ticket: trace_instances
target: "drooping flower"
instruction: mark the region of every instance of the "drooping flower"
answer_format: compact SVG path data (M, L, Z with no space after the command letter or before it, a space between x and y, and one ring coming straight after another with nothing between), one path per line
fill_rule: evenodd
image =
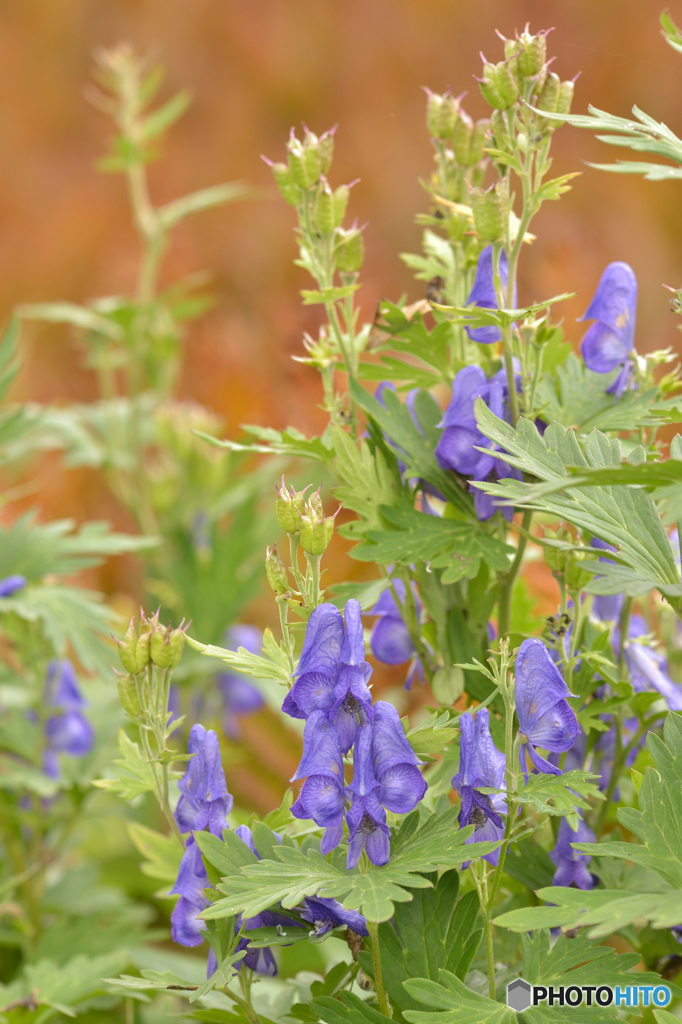
M319 605L312 614L308 623L301 657L295 674L298 678L283 701L282 710L292 717L306 719L315 710L325 711L335 724L343 754L347 753L354 741L359 723L372 717L371 694L367 684L373 670L366 660L360 603L352 598L346 604L343 617L334 605L326 603Z
M394 706L384 701L377 701L374 706L374 720L360 733L367 743L371 772L378 787L377 795L380 802L386 809L399 814L410 813L426 793L427 785L418 767L421 763L407 739L398 713ZM365 749L359 738L355 750L356 757L364 768Z
M454 380L451 400L439 425L444 429L435 451L436 457L442 468L453 470L476 481L500 479L510 477L521 478L520 472L490 453L498 447L479 431L475 414L475 402L480 396L497 417L505 419L508 414L506 405L507 391L506 373L503 369L487 380L481 366L471 365L459 371ZM474 488L474 502L478 519L487 520L499 509L509 521L513 516L513 508L500 505L494 497Z
M25 587L27 583L27 579L23 575L15 574L0 580L0 598L8 597L12 595Z
M312 712L307 719L304 734L304 747L302 759L291 781L305 779L300 795L290 811L297 818L311 818L321 827L325 828L320 851L325 855L337 846L343 836L343 822L345 803L344 773L341 749L336 729L328 714L318 710Z
M47 742L43 757L43 770L52 778L59 777L58 755L64 753L76 757L83 757L91 751L94 743L94 731L91 724L83 713L86 703L81 692L73 665L68 659L53 659L49 664L46 680L44 697L46 705L54 710L55 714L50 714L45 723L45 734Z
M264 701L260 691L241 674L224 672L217 675L217 680L225 709L224 726L227 735L235 740L240 734L237 716L252 714L264 706ZM262 646L262 634L254 625L238 624L229 628L227 635L227 649L235 651L241 646L253 654L259 654Z
M458 820L461 827L474 824L475 832L467 839L465 844L490 840L494 841L503 838L505 828L501 815L506 813L506 801L504 793L489 796L478 791L480 787L502 788L504 783L506 756L498 750L493 741L489 729L489 713L487 707L476 712L475 718L465 712L459 719L460 733L460 759L459 770L452 780L452 787L460 794L461 806ZM499 860L499 848L483 858L496 865Z
M358 911L345 909L342 905L334 899L316 896L303 898L305 908L301 913L301 918L313 925L312 932L316 936L322 936L332 929L343 926L349 928L356 933L366 937L368 933L366 920Z
M366 614L379 617L373 628L370 640L370 647L373 654L382 663L392 665L401 664L411 659L411 664L404 686L409 690L416 675L423 683L423 670L408 629L401 614L392 591L388 588L382 594L371 610ZM393 583L400 601L404 604L405 596L405 583L397 578ZM413 589L418 622L421 617L421 606L413 583Z
M664 654L644 641L649 631L645 619L640 615L634 614L629 617L628 628L628 639L625 644L624 657L630 676L630 681L636 692L658 691L666 700L670 709L676 711L682 711L682 688L671 679L667 671L667 660ZM621 643L619 625L612 630L612 639L615 657L619 659Z
M565 698L574 696L569 690L543 642L539 639L529 638L522 643L518 653L515 672L516 681L515 690L519 730L525 737L520 750L522 769L527 773L525 758L527 752L536 768L543 773L561 775L561 771L537 753L536 746L558 754L571 748L579 733L579 726L575 715Z
M613 262L606 267L593 298L581 320L594 320L581 341L581 350L585 364L589 369L599 373L609 373L619 368L619 372L607 392L614 393L618 398L623 393L631 374L630 353L633 349L637 298L637 280L631 267L623 262Z
M592 843L596 842L594 834L579 815L578 829L574 831L566 818L562 818L559 828L556 845L550 853L550 857L557 869L553 878L553 885L569 887L573 884L578 888L584 890L592 889L596 883L595 877L589 872L587 865L591 859L591 855L578 852L572 848L572 843Z
M495 309L499 308L494 282L492 245L487 245L479 255L474 283L466 304L486 309ZM494 326L485 326L476 328L465 328L467 333L472 340L479 343L489 344L501 341L502 334L499 328ZM500 283L505 294L508 284L508 262L506 254L503 249L500 254L499 267ZM516 305L516 295L513 295L512 305Z
M188 762L185 774L178 784L181 795L174 815L181 833L207 829L220 839L233 805L233 798L228 792L222 764L218 739L214 730L207 730L200 724L195 724L190 731L187 752L194 755Z
M204 938L203 933L206 929L206 923L197 916L210 904L204 892L209 883L199 846L190 838L183 855L177 878L169 894L179 894L180 898L176 904L171 915L171 932L173 940L180 945L191 947L200 945Z

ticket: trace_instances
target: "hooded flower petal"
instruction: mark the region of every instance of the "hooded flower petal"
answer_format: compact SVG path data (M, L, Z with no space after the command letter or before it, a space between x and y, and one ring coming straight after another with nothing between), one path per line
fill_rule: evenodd
M415 649L409 630L401 617L385 616L378 620L373 628L370 641L371 653L382 663L392 665L402 664L414 655Z
M656 689L666 700L671 711L682 711L682 689L672 681L662 666L658 662L653 651L642 644L634 642L628 642L625 646L625 658L635 689Z
M458 427L479 433L474 408L476 399L482 395L487 387L487 381L484 371L480 366L472 364L459 371L453 380L451 400L438 426L442 428Z
M27 583L27 579L23 575L15 574L0 580L0 597L4 598L12 595L25 587Z
M400 763L389 768L382 774L378 794L379 802L388 810L398 814L406 814L413 810L424 796L428 787L418 767L407 763Z
M581 350L586 366L595 372L606 373L621 367L621 371L608 390L618 397L626 386L630 375L629 354L633 346L637 297L637 281L631 266L622 262L615 262L608 265L601 278L596 292L582 320L595 320L586 333L581 343Z
M212 730L207 731L201 724L195 724L189 732L188 753L195 755L188 761L185 775L177 784L182 795L176 810L176 820L180 828L199 830L209 827L212 833L220 837L233 804L233 799L228 792L221 760L219 744L216 733Z
M80 689L74 667L69 659L52 659L48 666L45 689L45 700L49 705L71 711L81 709L87 705Z
M347 869L355 868L364 847L371 862L377 866L387 863L390 855L390 832L386 824L386 814L374 791L364 796L353 795L353 803L347 814L347 821L349 832L349 841L347 861Z
M315 775L335 776L338 780L343 780L343 769L342 756L336 729L326 713L315 710L308 718L304 731L304 746L302 758L296 772L290 781L293 781Z
M575 715L564 698L572 696L543 642L535 638L525 640L520 647L516 663L516 705L520 732L526 735L530 743L555 752L569 750L580 731Z
M308 622L301 657L294 675L299 676L308 672L319 672L328 676L335 676L344 640L344 625L340 611L331 603L323 603L314 610Z
M309 672L299 677L292 687L284 701L282 709L292 716L306 718L315 711L330 711L334 702L334 687L336 683L336 679L318 672ZM293 710L297 710L298 714L292 714Z
M407 739L399 714L393 705L385 701L378 701L373 705L374 717L372 739L372 757L374 772L377 780L381 781L385 772L390 768L403 763L411 765L417 765L421 763Z
M492 245L487 245L479 255L474 285L467 300L467 305L473 304L481 308L494 309L499 308L495 289L493 271L493 256ZM471 340L479 343L490 344L500 341L502 337L500 329L493 326L475 328L465 328ZM505 291L508 283L508 263L506 253L502 249L499 262L499 274L502 287ZM514 295L514 304L517 299Z
M351 598L345 605L344 614L345 626L343 642L339 658L339 662L344 665L355 666L363 665L365 661L365 648L361 607L358 601Z
M550 853L550 858L557 868L553 880L553 885L568 886L574 884L582 890L594 888L595 881L586 866L591 859L590 855L580 853L572 848L572 843L595 843L595 835L580 817L577 831L573 831L567 819L562 817L555 847Z
M94 730L89 721L79 711L68 711L62 714L51 717L46 721L45 732L49 747L55 752L66 753L72 756L81 757L89 753L92 749L94 742Z
M366 920L359 912L345 909L342 904L333 899L316 896L304 898L305 909L301 912L301 918L313 925L313 930L316 935L322 935L333 928L344 926L359 934L364 936L368 935Z

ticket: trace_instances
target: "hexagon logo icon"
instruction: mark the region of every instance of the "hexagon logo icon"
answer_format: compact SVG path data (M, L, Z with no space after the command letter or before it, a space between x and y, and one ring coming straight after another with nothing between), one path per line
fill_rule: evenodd
M507 985L507 1002L508 1006L517 1011L522 1011L531 1006L531 987L529 983L521 979L517 979Z

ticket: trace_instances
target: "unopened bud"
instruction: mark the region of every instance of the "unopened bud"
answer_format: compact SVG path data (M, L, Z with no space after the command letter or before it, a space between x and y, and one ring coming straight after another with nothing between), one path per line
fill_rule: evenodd
M305 508L305 493L307 486L302 492L289 491L282 477L282 488L277 488L277 497L275 503L276 516L279 524L289 535L299 532L300 526L299 512L303 512Z
M561 81L556 73L550 72L547 77L539 97L536 105L538 109L552 113L556 113L561 86Z
M153 629L150 640L150 654L152 663L159 669L173 669L179 664L184 646L185 636L182 629L173 629L169 626Z
M483 78L479 82L481 93L489 104L494 108L503 110L507 109L515 103L518 97L519 91L512 69L508 60L495 65L486 63L483 69Z
M331 166L334 149L334 134L335 128L326 132L319 138L318 149L321 167L321 174L327 175Z
M486 145L487 139L490 129L490 119L480 119L475 124L470 138L469 157L469 166L475 166L480 163L484 155L483 150Z
M267 549L265 562L266 574L269 583L273 591L279 595L286 593L290 588L288 584L288 577L286 567L274 544L272 550Z
M470 194L475 229L482 242L495 242L503 240L506 236L508 227L508 210L505 183L500 180L485 191L479 188L472 188Z
M133 719L137 719L142 716L142 711L135 681L130 674L126 677L120 677L118 681L118 691L120 702L125 712Z
M561 114L569 114L571 109L573 99L575 84L571 79L561 82L556 105L556 113Z
M546 40L546 32L534 36L524 31L519 40L520 45L517 58L519 74L525 78L531 77L537 74L545 64L547 47Z
M323 554L331 541L334 531L335 518L331 516L326 518L317 518L314 514L301 516L301 547L305 553L317 556Z
M292 130L287 146L288 152L288 163L295 183L302 189L308 189L317 183L320 177L322 167L319 149L319 141L313 133L307 132L303 142L297 139Z
M301 190L295 180L291 168L283 163L276 163L272 165L272 170L275 181L284 200L289 204L296 207L301 202Z
M543 550L545 561L547 565L553 572L562 573L565 571L570 551L564 548L545 546ZM545 528L544 535L546 539L551 540L570 542L571 538L569 532L564 528L560 528L557 532Z
M356 273L361 269L364 259L364 240L361 231L356 228L346 232L339 230L338 235L340 240L337 244L335 251L337 269L342 273Z
M592 573L582 568L578 559L573 552L569 552L564 573L566 585L569 590L581 590L592 578Z
M148 632L137 632L132 621L122 641L118 641L118 648L119 656L124 668L132 675L136 675L144 671L149 663L150 657L150 641Z
M316 517L320 518L324 516L324 509L320 493L320 488L310 496L308 504L310 509L314 512Z
M451 138L458 118L458 105L456 100L448 93L441 95L428 91L427 96L427 126L430 136L434 138L446 140Z
M495 146L499 151L508 152L511 150L511 139L506 118L502 111L498 110L494 110L491 119L491 124Z

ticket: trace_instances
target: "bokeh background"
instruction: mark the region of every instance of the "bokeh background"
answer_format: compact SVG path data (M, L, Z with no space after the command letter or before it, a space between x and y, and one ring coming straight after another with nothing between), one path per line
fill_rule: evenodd
M240 179L260 188L260 198L190 218L180 227L164 268L163 285L196 270L209 270L217 304L207 316L189 328L181 396L202 402L220 414L231 437L244 421L316 432L323 424L316 373L292 361L305 331L316 332L318 311L300 304L299 289L310 285L303 270L294 267L293 211L279 199L260 154L282 160L288 130L305 122L318 134L338 122L332 184L361 179L351 194L350 215L368 224L361 304L369 319L381 297L419 299L422 292L396 254L419 249L420 230L413 218L427 204L418 179L430 174L431 150L424 124L424 87L468 93L464 105L477 118L487 113L473 76L480 72L479 50L497 61L501 46L494 29L508 36L529 21L533 30L555 26L549 46L562 79L580 72L573 111L584 112L589 104L626 116L635 103L682 134L679 102L682 61L659 36L657 3L628 0L247 0L4 0L0 7L0 317L4 322L17 302L84 299L131 289L138 251L121 177L96 173L93 164L106 148L111 125L85 98L94 48L128 40L141 52L150 51L168 67L163 99L186 85L195 101L170 136L163 160L150 169L156 203L220 181ZM626 259L639 277L640 295L636 343L641 352L681 342L663 284L682 285L682 185L603 174L584 165L588 161L611 161L617 154L586 132L566 127L554 136L555 174L584 170L561 202L547 204L533 226L539 240L523 254L519 298L525 303L569 289L578 296L562 306L567 337L578 343L582 328L577 323L607 262ZM66 329L32 324L24 331L24 365L13 395L43 403L93 399L96 387ZM47 458L27 499L49 516L108 519L121 529L131 524L89 470L64 471L58 459ZM119 568L104 568L93 582L106 592L136 591ZM296 755L293 747L272 772L284 776ZM343 578L343 543L337 540L338 578ZM682 2L670 12L682 24ZM263 791L255 802L266 805L271 795Z

